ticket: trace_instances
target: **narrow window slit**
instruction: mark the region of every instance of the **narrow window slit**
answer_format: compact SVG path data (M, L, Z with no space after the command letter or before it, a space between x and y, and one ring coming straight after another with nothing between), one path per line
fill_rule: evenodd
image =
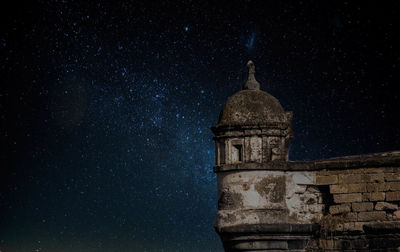
M242 162L242 145L240 144L235 144L234 146L233 144L234 150L233 150L234 152L234 161L241 162Z

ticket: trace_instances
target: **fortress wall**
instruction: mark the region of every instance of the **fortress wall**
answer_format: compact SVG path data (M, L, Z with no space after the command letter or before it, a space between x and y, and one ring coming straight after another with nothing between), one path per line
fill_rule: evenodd
M368 156L336 159L337 163L329 168L316 171L316 184L321 190L326 192L324 197L326 211L320 222L320 233L316 243L319 249L347 250L374 249L395 249L400 246L400 212L399 208L400 200L400 167L397 153L384 153Z
M218 177L218 211L215 223L216 231L221 235L226 251L251 251L255 249L265 250L304 251L369 251L375 249L397 249L400 245L400 151L345 157L314 161L274 161L266 163L250 163L219 165L213 168Z
M365 168L329 171L325 170L317 172L316 184L320 186L324 185L329 186L329 191L333 200L329 206L329 215L342 219L340 225L337 225L336 230L341 231L362 231L362 225L368 222L375 221L383 221L400 220L399 202L400 200L400 167L386 167L382 168Z

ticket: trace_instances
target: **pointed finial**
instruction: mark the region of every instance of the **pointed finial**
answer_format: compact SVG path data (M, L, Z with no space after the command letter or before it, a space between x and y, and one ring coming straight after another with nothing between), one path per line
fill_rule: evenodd
M246 90L260 90L260 85L255 78L255 68L254 64L250 59L247 64L248 72L248 79L246 83L244 84L243 89Z

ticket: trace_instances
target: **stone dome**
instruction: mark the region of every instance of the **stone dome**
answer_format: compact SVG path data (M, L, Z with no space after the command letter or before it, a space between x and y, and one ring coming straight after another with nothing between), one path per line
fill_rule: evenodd
M247 65L249 69L249 77L242 90L238 92L228 99L220 113L219 120L217 126L240 125L253 125L266 124L272 122L279 122L286 121L286 114L283 108L277 99L268 93L260 90L259 89L260 84L256 80L254 76L255 71L253 62L249 61Z
M218 126L225 125L246 125L265 124L272 121L280 121L285 120L285 111L277 99L266 92L258 90L242 90L230 97L223 107L219 117Z

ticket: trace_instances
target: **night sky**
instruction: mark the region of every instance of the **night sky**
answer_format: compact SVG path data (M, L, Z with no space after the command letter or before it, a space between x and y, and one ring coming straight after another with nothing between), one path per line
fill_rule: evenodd
M246 79L246 63L250 59L255 62L257 79L261 84L261 88L276 97L287 111L293 111L293 136L289 160L311 160L400 149L399 93L396 89L400 80L400 2L363 1L350 3L339 1L249 1L233 2L181 1L139 3L135 1L125 3L72 1L37 1L27 5L1 6L0 57L0 136L3 149L0 153L0 252L141 251L223 251L213 226L217 206L216 177L212 170L214 163L214 146L210 127L216 124L220 110L227 98L239 90Z

